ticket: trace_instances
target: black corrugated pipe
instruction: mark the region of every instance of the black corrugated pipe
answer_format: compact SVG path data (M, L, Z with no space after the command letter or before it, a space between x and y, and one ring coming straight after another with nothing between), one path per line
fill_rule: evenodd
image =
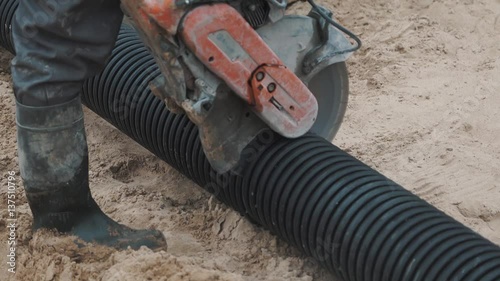
M11 24L14 14L17 9L18 5L18 0L0 0L0 45L9 51L9 52L14 53L14 51L11 34L11 29L10 31Z
M153 59L131 28L123 27L111 59L103 73L85 82L82 101L91 109L159 157L233 208L318 260L322 264L346 280L355 281L445 281L500 281L500 248L325 140L315 135L307 135L297 139L285 139L270 132L263 133L243 152L247 163L240 176L233 173L217 174L210 166L204 155L198 136L197 128L185 116L170 113L161 101L152 95L147 84L160 74Z

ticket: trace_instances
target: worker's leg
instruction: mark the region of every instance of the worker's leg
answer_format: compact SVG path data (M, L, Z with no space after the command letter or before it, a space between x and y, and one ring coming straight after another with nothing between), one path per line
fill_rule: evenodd
M70 232L87 241L93 241L118 247L130 246L137 248L143 245L151 247L165 246L164 238L161 232L153 230L134 230L113 221L103 213L92 198L88 183L88 153L80 94L83 81L101 69L113 48L122 19L122 14L119 7L119 0L20 0L13 26L13 32L16 55L12 65L12 73L17 104L18 144L20 170L29 204L34 218L34 228L54 228L62 232Z

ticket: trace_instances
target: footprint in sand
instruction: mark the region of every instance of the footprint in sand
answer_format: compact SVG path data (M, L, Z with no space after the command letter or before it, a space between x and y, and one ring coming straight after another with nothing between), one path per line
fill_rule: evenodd
M499 241L500 239L500 214L495 215L492 219L487 222L488 226L495 232L498 239Z

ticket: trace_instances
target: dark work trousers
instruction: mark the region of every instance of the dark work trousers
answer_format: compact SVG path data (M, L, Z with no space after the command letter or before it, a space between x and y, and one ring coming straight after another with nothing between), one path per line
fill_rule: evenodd
M114 46L123 16L120 6L120 0L20 0L12 28L16 56L12 63L12 76L16 98L19 103L29 106L47 106L60 104L73 99L79 95L84 80L97 74L105 64Z

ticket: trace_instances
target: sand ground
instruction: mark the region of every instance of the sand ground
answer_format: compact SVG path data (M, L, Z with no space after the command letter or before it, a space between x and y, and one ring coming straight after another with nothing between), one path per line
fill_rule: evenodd
M500 33L500 0L351 0L347 1L318 1L334 9L337 19L363 38L364 48L349 60L351 95L345 122L334 143L351 153L494 242L500 244ZM6 213L7 171L14 171L18 174L15 133L14 102L9 73L10 55L0 50L0 170L2 174L0 236L2 241L0 271L11 280L314 280L333 280L332 276L313 261L260 228L254 226L192 183L91 112L86 109L86 127L89 141L91 189L97 201L110 216L122 223L138 228L155 227L164 232L170 244L167 251L153 252L147 249L117 251L93 244L78 250L70 238L44 232L34 234L30 231L31 215L20 185L17 194L18 230L17 275L6 274ZM305 13L305 5L299 3L294 9L300 13Z

